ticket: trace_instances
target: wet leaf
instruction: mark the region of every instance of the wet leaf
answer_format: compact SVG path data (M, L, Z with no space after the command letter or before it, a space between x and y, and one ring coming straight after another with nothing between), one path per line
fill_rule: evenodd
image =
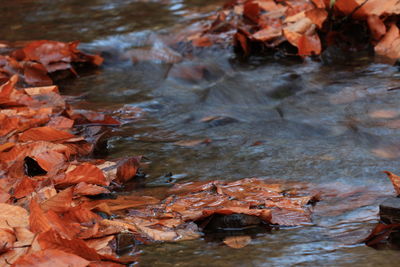
M238 249L242 248L248 245L251 241L251 237L249 236L229 236L231 237L226 237L223 241L227 246Z
M72 166L66 173L64 178L55 181L57 185L64 186L79 184L80 182L84 182L89 184L102 185L107 186L109 183L106 178L103 172L96 166L92 164L88 163L83 163L77 166Z
M76 136L65 131L59 130L47 126L43 126L45 127L32 128L26 131L20 135L19 140L19 141L23 142L30 141L48 141L52 142L61 141L76 137Z
M400 176L398 176L393 173L388 171L384 171L384 173L386 173L391 181L396 192L397 196L400 196Z
M392 59L396 59L400 58L400 33L398 27L394 24L392 24L389 29L388 31L380 41L375 47L375 53L379 55L387 57Z
M299 40L298 47L298 54L302 56L320 55L321 51L321 43L318 34L314 34L310 36L308 35L302 35Z
M131 157L123 160L118 163L117 172L117 179L115 179L119 182L124 183L135 177L136 174L140 166L141 155L137 157Z
M63 251L69 253L77 255L85 259L92 261L98 261L102 259L98 254L95 249L89 247L83 240L77 239L66 239L61 237L57 232L53 230L49 230L49 231L41 233L38 237L39 243L43 250L50 249L55 249Z
M208 139L204 139L186 140L178 141L173 144L184 147L193 147L202 144L208 144L212 142L211 139L210 139L206 138Z
M45 201L40 204L42 210L45 211L51 210L57 212L64 212L68 211L71 207L72 203L73 191L73 187L68 187L70 188L65 189L49 199Z
M107 194L111 192L107 189L103 187L91 184L88 184L84 182L79 182L74 188L74 194L77 195L90 195Z
M376 15L369 15L367 19L368 26L371 32L372 38L376 40L380 40L382 36L384 36L386 33L386 27L382 20Z
M20 258L15 262L13 266L20 267L35 267L33 266L42 267L55 267L53 266L62 267L84 267L88 265L89 261L83 258L73 254L67 253L63 251L55 249L48 249L28 254Z
M28 212L24 208L14 205L0 203L0 228L17 227L28 227L29 224L28 219L29 221L29 216Z

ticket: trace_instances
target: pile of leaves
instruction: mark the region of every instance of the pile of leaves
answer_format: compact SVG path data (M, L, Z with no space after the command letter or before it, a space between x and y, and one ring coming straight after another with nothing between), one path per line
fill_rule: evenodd
M100 56L85 54L77 48L79 44L78 41L67 43L55 41L43 40L24 43L22 48L13 50L13 46L9 44L3 44L3 46L14 51L5 55L0 55L0 83L7 81L13 75L18 74L26 84L34 86L44 86L54 84L51 75L60 71L68 71L77 76L76 72L73 65L86 64L96 66L102 65L103 60Z
M166 192L166 197L142 196L120 196L115 199L98 199L102 197L113 196L112 190L135 178L141 163L141 157L137 156L111 161L96 159L92 156L110 126L116 127L121 123L111 116L87 110L75 110L59 93L57 86L23 87L27 82L27 76L17 72L12 75L7 64L14 60L15 51L6 57L5 75L11 75L0 87L0 265L29 266L41 266L45 264L57 266L117 266L137 261L135 253L127 254L134 248L134 244L161 241L176 241L198 238L216 216L238 215L241 220L239 227L256 224L265 225L297 225L310 223L311 211L309 204L317 199L314 195L304 196L293 190L287 190L276 184L267 184L257 179L246 179L234 182L215 181L203 183L190 183L177 185ZM72 68L71 63L76 60L75 56L60 58L65 51L66 44L58 46L59 51L52 45L46 60L37 57L34 63L56 69L64 67ZM237 248L249 243L249 237L227 238L224 243Z
M326 0L233 0L226 4L209 23L205 25L202 32L191 35L188 39L195 46L205 47L215 44L226 44L227 40L232 40L247 56L256 50L272 48L280 49L288 45L295 48L295 54L302 56L320 55L325 48L334 45L347 50L364 49L373 46L376 54L395 59L400 58L400 34L397 24L400 12L400 3L395 0L338 0L334 1Z

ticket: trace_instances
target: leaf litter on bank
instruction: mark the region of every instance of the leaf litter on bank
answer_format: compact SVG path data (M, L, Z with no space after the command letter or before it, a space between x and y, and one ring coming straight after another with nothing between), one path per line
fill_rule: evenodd
M345 49L365 49L369 46L374 47L375 54L394 59L400 58L400 52L396 43L399 38L399 32L395 22L399 22L400 4L395 0L386 1L374 0L335 0L332 9L329 0L232 0L208 20L204 21L200 30L189 35L184 39L196 47L204 47L222 44L234 44L246 55L267 49L274 48L290 55L296 54L302 56L320 55L328 46L335 45ZM294 49L286 50L288 43Z
M179 184L168 190L168 196L162 199L149 196L120 196L116 199L92 199L95 195L109 194L114 188L134 179L141 166L141 157L137 156L113 161L91 159L90 155L107 126L118 126L120 122L110 116L91 111L73 109L59 93L57 86L18 88L20 77L12 72L6 72L9 76L0 87L0 118L2 122L0 153L0 244L3 248L0 252L0 262L20 266L44 266L48 265L93 266L134 262L137 258L129 255L121 257L116 254L115 239L120 233L128 231L140 243L187 240L200 237L202 229L207 226L207 221L214 216L245 215L263 224L299 225L311 222L311 207L307 204L317 197L289 194L276 184L269 184L257 179L246 179L234 182L212 181L198 184L194 183ZM8 56L4 56L7 64L18 66L32 60L45 67L48 72L59 70L60 66L67 67L74 71L71 64L88 60L95 65L101 63L98 58L86 55L76 50L76 44L43 41L30 44ZM244 246L250 241L245 238L232 238L225 241L232 247ZM198 145L197 141L182 141L179 145L188 147ZM210 143L207 138L199 143Z

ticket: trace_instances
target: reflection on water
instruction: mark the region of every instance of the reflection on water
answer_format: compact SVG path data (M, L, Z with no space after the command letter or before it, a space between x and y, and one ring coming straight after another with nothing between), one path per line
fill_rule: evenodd
M221 1L208 2L197 0L110 1L100 0L76 1L21 0L0 2L2 13L0 33L6 40L54 39L67 41L77 39L84 41L83 48L103 52L108 61L101 70L83 75L79 79L62 82L62 92L74 95L84 94L85 101L77 104L85 107L128 115L131 108L141 108L143 116L132 120L125 118L126 124L115 131L108 145L110 158L131 155L145 155L149 162L147 182L150 186L162 185L166 186L177 181L218 179L234 179L256 176L286 182L308 182L311 188L322 191L322 201L315 206L314 225L276 230L258 235L247 247L237 250L224 246L218 241L207 242L200 240L170 244L156 244L142 247L141 266L169 266L173 264L181 266L376 266L397 266L398 252L389 250L377 251L358 243L368 233L377 219L377 206L384 197L392 194L392 188L382 170L400 172L397 161L400 156L399 133L400 109L398 103L400 90L386 90L397 87L400 76L396 67L372 62L371 58L358 56L336 65L310 61L301 62L293 60L255 57L248 62L239 61L228 51L201 51L189 57L164 63L165 59L131 62L130 57L140 49L168 51L173 32L208 15ZM175 145L178 140L212 139L212 143L202 144L191 147Z

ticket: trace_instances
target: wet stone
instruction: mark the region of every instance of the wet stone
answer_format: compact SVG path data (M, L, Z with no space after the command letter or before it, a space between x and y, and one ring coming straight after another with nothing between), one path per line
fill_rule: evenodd
M396 197L390 197L385 200L381 205L380 203L380 210L379 212L380 218L384 223L391 224L396 223L400 223L400 198Z
M129 232L122 232L118 234L116 240L116 252L118 255L122 255L128 253L134 249L136 245L135 239L133 234Z

